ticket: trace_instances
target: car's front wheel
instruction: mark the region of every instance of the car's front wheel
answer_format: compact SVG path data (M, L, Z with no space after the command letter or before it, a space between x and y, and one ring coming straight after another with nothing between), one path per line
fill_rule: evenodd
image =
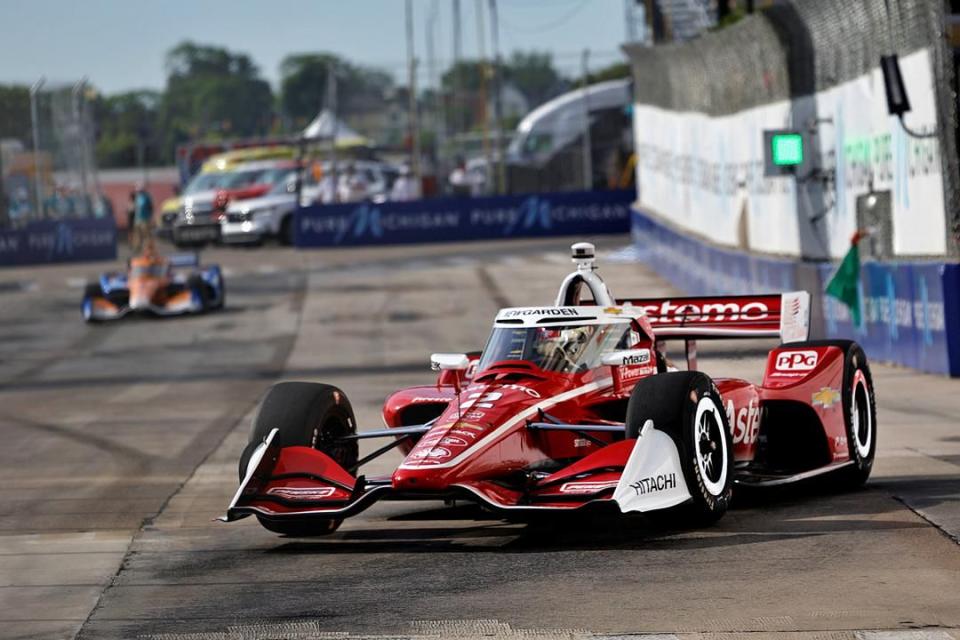
M337 462L343 468L350 471L357 462L359 453L357 440L343 441L342 436L356 433L356 423L350 402L342 391L330 385L306 382L283 382L272 386L261 402L254 419L248 444L241 457L239 468L240 480L244 479L249 461L254 450L274 428L279 430L274 443L280 447L304 446L319 450ZM341 525L342 519L317 517L308 519L299 518L287 521L258 516L258 520L268 530L287 536L314 536L332 533Z
M693 371L682 371L656 374L640 381L632 391L627 407L626 432L627 438L637 438L645 422L652 420L654 428L669 435L677 446L683 475L693 502L685 507L694 521L700 524L710 523L720 518L728 509L732 495L733 475L733 450L732 437L720 395L711 379L704 373Z

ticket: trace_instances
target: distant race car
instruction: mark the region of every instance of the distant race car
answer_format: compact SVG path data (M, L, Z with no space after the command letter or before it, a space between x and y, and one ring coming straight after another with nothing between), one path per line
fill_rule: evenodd
M554 305L503 309L496 315L493 330L481 354L433 354L432 363L440 373L436 383L398 391L387 398L383 408L384 429L358 432L351 404L340 388L312 382L284 382L273 386L262 400L239 465L240 485L223 519L230 522L252 514L270 531L290 535L317 535L335 531L345 517L356 514L379 499L472 500L500 515L574 511L606 507L625 512L646 512L675 508L701 524L715 521L728 509L734 485L774 486L829 473L838 485L853 486L866 482L874 460L877 427L873 383L864 351L853 341L808 341L809 293L694 298L615 299L595 270L593 245L582 243L573 246L577 270L565 278ZM783 342L769 352L762 384L728 378L712 378L696 369L697 339L778 338ZM380 477L361 474L363 465L396 446L406 457L391 475ZM684 341L688 369L678 371L665 357L666 342ZM358 440L386 437L388 444L359 459Z
M222 308L225 302L225 285L219 265L210 265L200 268L195 254L176 255L165 258L154 251L151 245L145 252L129 261L127 273L103 273L98 282L87 285L81 306L83 318L88 322L118 319L130 313L144 313L163 316L199 313Z

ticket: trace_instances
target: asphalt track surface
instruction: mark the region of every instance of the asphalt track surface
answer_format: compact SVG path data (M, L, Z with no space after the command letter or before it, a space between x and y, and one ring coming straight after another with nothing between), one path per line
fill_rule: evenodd
M278 248L207 251L204 260L221 262L227 273L227 309L206 316L86 326L78 309L82 283L110 264L3 270L0 279L0 638L529 638L606 638L644 634L733 637L960 639L960 382L875 365L881 439L873 477L864 490L843 494L824 481L789 490L738 495L737 506L709 530L684 529L667 518L602 518L509 523L469 506L401 502L379 503L326 538L290 539L274 536L251 519L228 525L215 522L235 490L237 461L257 398L277 380L300 379L337 383L352 400L361 429L378 428L382 397L398 387L430 382L429 353L480 348L499 306L550 303L569 265L568 239L298 253ZM763 343L728 344L701 350L701 368L714 375L761 376ZM670 288L639 264L602 258L601 273L619 296L671 294ZM598 238L602 257L628 243L627 237ZM400 458L391 452L369 472L387 472Z

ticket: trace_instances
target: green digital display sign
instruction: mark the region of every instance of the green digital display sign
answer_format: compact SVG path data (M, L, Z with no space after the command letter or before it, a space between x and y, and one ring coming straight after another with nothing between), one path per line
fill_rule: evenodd
M804 159L803 141L801 133L781 133L772 135L770 143L773 164L777 166L797 166L802 164Z

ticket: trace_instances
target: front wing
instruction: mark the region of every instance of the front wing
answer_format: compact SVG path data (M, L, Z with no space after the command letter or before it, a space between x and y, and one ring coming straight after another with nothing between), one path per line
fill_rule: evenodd
M355 515L380 499L413 500L467 499L498 513L571 511L600 505L615 506L622 512L647 512L676 506L691 499L680 465L679 453L672 438L648 422L638 438L615 442L556 472L540 478L529 488L519 490L491 481L467 481L451 484L445 490L412 492L394 489L389 478L373 479L353 476L322 452L306 447L279 448L273 443L278 430L273 430L252 454L245 475L222 521L231 522L253 514L271 520L330 518L337 519Z

